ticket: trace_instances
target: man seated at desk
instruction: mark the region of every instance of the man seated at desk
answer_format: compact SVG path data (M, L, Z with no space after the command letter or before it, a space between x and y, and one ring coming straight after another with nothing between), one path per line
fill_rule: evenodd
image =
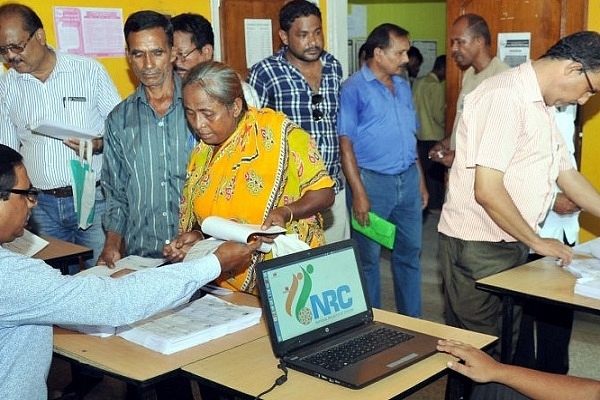
M47 400L46 382L52 358L52 324L112 325L118 326L136 321L181 304L188 300L194 292L206 283L214 279L223 271L233 271L251 258L261 243L259 239L248 245L235 244L228 242L219 247L215 253L198 260L140 272L116 279L91 275L84 277L63 275L40 260L32 259L0 247L0 303L2 307L0 314L0 400ZM23 158L18 152L4 145L0 145L0 244L9 242L22 235L32 209L36 206L39 190L32 186L23 163Z

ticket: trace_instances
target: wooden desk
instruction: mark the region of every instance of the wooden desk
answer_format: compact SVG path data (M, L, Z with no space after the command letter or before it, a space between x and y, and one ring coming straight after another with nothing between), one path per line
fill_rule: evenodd
M236 333L169 355L165 355L148 349L117 336L101 338L80 333L57 327L54 328L54 353L66 359L94 366L104 372L134 385L138 388L140 398L150 399L155 398L154 384L162 379L179 373L179 367L235 347L266 335L266 328L261 320L261 323ZM259 306L259 300L254 296L241 293L234 293L226 296L219 296L224 300L238 304L253 306Z
M582 311L600 315L600 300L574 294L575 276L556 265L553 258L546 257L477 281L475 287L502 295L503 307L503 319L501 339L502 343L502 361L510 362L510 350L512 346L513 307L515 298L524 298L567 307L577 311Z
M43 238L50 243L43 249L34 255L33 258L44 260L47 263L53 267L60 269L63 274L67 274L69 265L78 263L82 265L83 261L93 257L93 250L87 247L65 241L51 237L43 236Z
M291 369L286 382L261 398L268 399L303 399L311 398L334 399L388 399L399 395L405 397L447 373L446 362L455 358L444 353L438 353L359 390L349 389ZM218 386L222 389L230 391L239 397L252 399L258 394L269 388L282 373L277 367L278 361L273 354L269 339L265 336L243 345L185 366L181 369L191 377L205 384ZM375 310L375 319L442 338L453 338L483 348L495 342L495 337L459 329L428 321L413 318L381 310Z

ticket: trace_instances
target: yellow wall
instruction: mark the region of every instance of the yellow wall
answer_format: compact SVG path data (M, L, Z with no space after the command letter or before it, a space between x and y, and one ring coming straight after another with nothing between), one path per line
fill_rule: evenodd
M42 20L47 36L48 42L51 46L56 47L56 38L55 34L52 7L56 6L115 8L122 8L124 21L131 14L142 9L151 9L162 13L174 15L184 12L191 12L200 13L210 20L210 5L209 0L189 1L155 0L144 1L142 6L139 2L127 0L123 1L111 0L35 0L23 0L22 3L27 5L34 9ZM106 68L116 85L120 94L123 98L129 95L138 84L130 79L128 63L124 57L113 58L99 58Z
M584 126L583 127L583 141L581 161L581 171L592 183L600 191L600 161L598 161L598 151L600 148L600 96L596 95L590 99L583 109ZM580 240L584 242L593 238L600 236L600 219L586 213L582 213L580 220L581 227ZM596 31L600 31L600 0L589 0L588 17L588 24L587 29Z

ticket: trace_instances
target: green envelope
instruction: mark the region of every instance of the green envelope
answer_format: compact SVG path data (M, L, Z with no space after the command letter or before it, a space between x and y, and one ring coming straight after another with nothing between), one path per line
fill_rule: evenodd
M369 212L370 225L366 226L361 226L352 214L351 222L352 228L382 245L391 250L393 247L395 236L395 230L396 228L394 224L380 217L373 212Z

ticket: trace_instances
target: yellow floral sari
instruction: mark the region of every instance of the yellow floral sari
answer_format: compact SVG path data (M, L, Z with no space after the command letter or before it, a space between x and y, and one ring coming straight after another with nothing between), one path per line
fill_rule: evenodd
M209 216L218 216L231 219L241 223L262 224L271 210L298 200L307 190L316 190L333 186L333 180L329 177L314 141L308 134L288 119L284 114L268 109L249 109L229 138L218 148L200 142L191 153L181 204L180 217L180 231L184 233L200 226L203 219ZM286 226L288 233L294 233L313 248L325 243L320 214L308 218L294 221ZM257 293L254 266L265 257L271 258L270 254L255 256L248 267L236 275L221 275L217 280L220 285L238 291Z

